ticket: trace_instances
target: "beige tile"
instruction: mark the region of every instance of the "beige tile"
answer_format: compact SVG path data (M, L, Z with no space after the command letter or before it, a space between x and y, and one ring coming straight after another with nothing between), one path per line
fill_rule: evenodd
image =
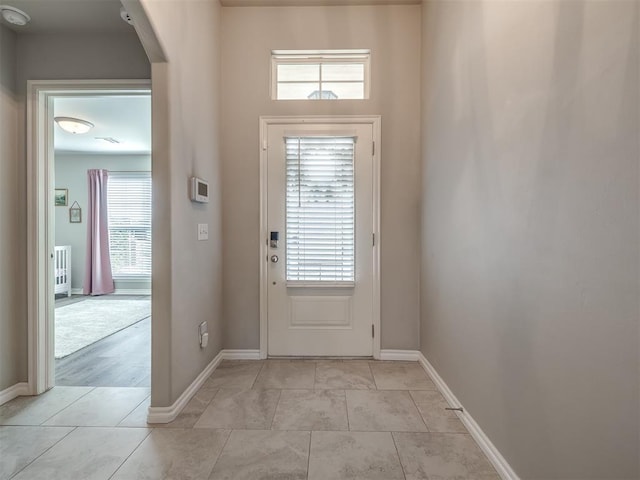
M250 429L269 429L273 418L280 394L280 390L252 390L220 389L216 395L195 424L195 428Z
M380 391L346 390L349 425L351 431L406 431L415 432L428 431L412 399L407 391Z
M376 385L379 390L438 390L433 382L427 375L423 368L416 362L379 362L371 361L370 366Z
M218 388L251 389L262 367L263 362L259 361L223 361L216 369L213 373L205 382L203 387L210 388Z
M319 389L374 389L376 388L368 361L338 361L317 361L315 383L314 388Z
M445 409L449 406L443 396L437 391L409 391L429 431L434 432L467 433L466 429L460 420L454 412Z
M202 387L179 414L174 421L166 424L158 424L153 426L157 428L192 428L204 412L211 401L219 390L212 388L208 388Z
M150 432L150 429L80 427L76 429L19 473L13 480L101 480L108 479Z
M385 480L404 479L401 465L390 433L386 432L317 432L313 431L312 436L309 461L309 480Z
M128 415L120 422L119 422L117 426L122 427L156 427L160 424L147 424L148 411L150 404L150 396L149 396L144 400Z
M21 470L72 431L72 427L50 427L28 426L5 426L0 428L0 479L8 479Z
M246 480L266 479L306 480L307 472L310 432L255 431L235 430L231 434L210 476L210 480Z
M345 390L282 390L280 398L273 421L272 429L277 430L348 430Z
M315 361L294 360L290 361L284 360L275 360L273 361L266 361L255 382L254 388L271 389L310 389L314 388L315 373L316 365Z
M48 420L44 425L84 426L115 426L140 405L149 395L149 388L109 387L98 387L93 390Z
M1 406L0 407L0 425L40 425L48 419L70 405L77 400L91 391L94 387L54 387L54 388L38 396L19 397Z
M159 480L163 479L182 480L207 480L230 433L229 431L204 429L174 429L154 430L142 443L111 478L115 480Z
M473 440L470 435L450 433L398 433L394 432L393 435L407 480L500 480L500 478L487 459Z

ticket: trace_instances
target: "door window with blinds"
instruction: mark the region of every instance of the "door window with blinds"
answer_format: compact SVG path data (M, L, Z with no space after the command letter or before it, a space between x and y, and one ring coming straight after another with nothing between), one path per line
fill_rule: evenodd
M151 259L152 235L151 231L152 195L151 176L149 172L110 172L107 190L109 243L112 270L114 278L141 277L151 277Z
M307 137L285 137L286 163L286 280L288 286L353 286L355 282L355 244L354 137L331 137L307 136Z

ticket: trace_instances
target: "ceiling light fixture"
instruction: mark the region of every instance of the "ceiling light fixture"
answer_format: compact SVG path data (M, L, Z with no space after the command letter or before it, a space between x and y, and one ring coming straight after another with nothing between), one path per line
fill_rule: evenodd
M75 134L83 134L88 132L95 125L90 122L83 120L71 117L55 117L54 119L57 124L64 130L70 133Z
M0 11L3 17L8 23L19 26L23 26L27 24L31 19L29 15L23 11L17 8L11 6L5 5L0 5Z

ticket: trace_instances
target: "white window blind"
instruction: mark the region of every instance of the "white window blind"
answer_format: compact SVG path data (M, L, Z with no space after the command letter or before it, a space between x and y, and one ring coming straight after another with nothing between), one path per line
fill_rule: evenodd
M151 235L152 191L151 176L149 172L110 172L107 188L109 242L112 272L115 278L132 277L151 277L151 250L152 246Z
M342 284L353 285L355 278L355 256L354 252L355 228L354 177L354 151L355 139L351 137L287 137L286 141L286 277L288 285L301 284Z

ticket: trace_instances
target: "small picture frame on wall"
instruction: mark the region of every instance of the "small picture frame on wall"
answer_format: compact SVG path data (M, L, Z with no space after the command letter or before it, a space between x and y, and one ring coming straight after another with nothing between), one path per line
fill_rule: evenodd
M75 201L69 210L69 219L70 223L81 223L82 221L82 216L81 209L77 201Z
M68 204L68 189L64 188L57 188L55 189L54 198L54 202L55 206L67 206Z

